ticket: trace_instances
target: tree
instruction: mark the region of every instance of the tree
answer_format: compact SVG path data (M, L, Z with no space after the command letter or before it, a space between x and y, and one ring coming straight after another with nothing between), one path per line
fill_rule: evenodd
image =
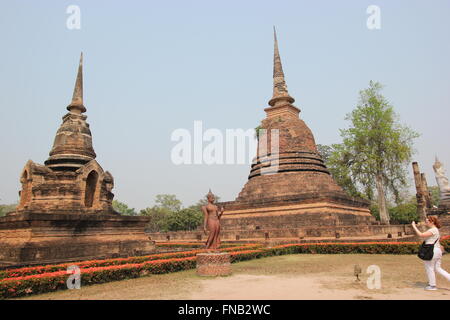
M317 144L318 153L319 153L322 159L325 163L326 164L334 150L333 151L333 146L324 145L320 144Z
M16 202L15 204L11 204L5 205L7 204L1 204L0 207L0 217L5 215L10 212L15 211L17 204Z
M373 200L374 188L376 191L381 223L389 224L389 216L386 199L386 193L390 192L394 197L397 203L400 199L399 195L402 187L406 184L407 172L406 167L409 163L413 152L413 140L420 135L398 122L398 117L393 108L381 93L382 85L376 82L370 81L369 87L361 91L358 105L345 119L351 121L350 127L341 131L343 142L337 151L336 157L348 167L349 176L355 184L360 184L369 199Z
M404 202L397 205L393 207L389 208L389 212L391 219L397 223L402 224L407 224L413 221L419 221L419 216L417 210L416 198L412 197L409 201Z
M182 204L182 202L176 198L176 195L170 194L158 194L155 199L156 207L160 208L164 208L171 211L177 211L181 210Z
M439 206L440 198L440 191L438 186L431 186L428 188L431 194L431 199L432 205L437 207Z
M175 231L186 230L190 231L194 230L201 224L203 220L203 213L193 206L192 207L186 208L179 211L172 212L168 217L167 226L169 231Z
M123 215L128 215L133 216L137 215L137 213L134 208L129 208L128 205L117 200L113 200L112 205L113 209L119 213Z
M322 158L324 162L337 184L343 188L348 194L354 197L364 197L364 195L358 191L355 185L350 176L350 171L348 165L348 160L350 155L342 150L342 146L339 144L334 144L330 146L326 145L322 145L318 144L318 151Z
M161 208L154 206L153 207L144 209L140 211L140 215L151 217L148 225L147 226L147 230L150 232L165 232L169 231L168 224L168 218L171 212L165 208Z
M415 196L409 199L402 202L398 204L389 206L389 210L388 208L390 218L390 222L396 224L409 224L413 221L419 221L419 216L417 212L417 205ZM378 220L380 219L380 214L378 205L375 201L370 207L371 214Z
M162 194L156 196L154 207L144 209L140 211L140 214L146 216L150 217L150 221L146 229L151 232L162 232L188 230L194 230L201 224L203 215L201 211L199 202L198 204L186 208L182 208L182 202L177 199L175 195Z

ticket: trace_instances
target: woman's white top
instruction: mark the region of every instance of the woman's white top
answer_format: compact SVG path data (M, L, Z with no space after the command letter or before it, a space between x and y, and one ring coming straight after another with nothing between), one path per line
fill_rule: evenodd
M439 241L436 241L440 238L440 234L439 231L437 227L433 227L426 231L433 233L432 234L432 236L428 237L425 241L426 244L431 244L435 243L435 247L438 247L439 249Z

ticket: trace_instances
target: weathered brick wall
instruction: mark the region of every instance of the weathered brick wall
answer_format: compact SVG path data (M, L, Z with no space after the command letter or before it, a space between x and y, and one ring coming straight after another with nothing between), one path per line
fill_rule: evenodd
M268 239L278 239L289 238L295 241L304 237L313 240L314 238L327 237L335 238L338 233L340 238L358 237L353 241L361 241L364 239L378 239L387 238L389 233L395 238L400 231L403 235L413 235L413 231L409 225L354 225L352 226L316 226L293 228L288 227L280 228L271 228L255 230L224 230L221 233L221 239L225 241L245 240L252 241L264 241L268 236ZM148 233L152 240L159 241L206 241L207 238L202 231L177 231L179 232L156 233Z
M125 256L129 256L152 253L154 249L154 245L144 230L149 221L149 217L138 217L98 214L45 214L28 213L0 218L0 264L19 265L53 262L58 262Z

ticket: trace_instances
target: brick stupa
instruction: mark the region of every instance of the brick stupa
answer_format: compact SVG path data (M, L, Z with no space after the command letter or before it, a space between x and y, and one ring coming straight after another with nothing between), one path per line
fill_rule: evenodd
M259 137L258 146L258 155L253 161L247 182L235 201L223 203L225 210L222 225L224 231L243 230L275 231L277 237L287 237L298 236L299 228L305 227L304 232L306 236L334 235L335 229L328 227L347 226L367 226L375 222L369 211L369 204L366 200L349 197L334 180L318 152L313 134L304 121L299 118L300 109L293 105L294 99L288 92L279 53L277 38L275 32L274 47L273 96L269 102L269 107L265 108L266 116L259 128L268 130ZM278 152L274 153L271 146L273 129L278 130ZM364 233L364 228L353 228L355 234ZM245 232L241 232L241 237L246 237ZM293 230L290 235L288 228Z
M53 146L44 165L37 164L29 160L22 171L21 178L22 189L17 212L56 213L106 213L113 214L112 201L114 196L111 192L114 184L113 177L108 171L104 171L96 160L96 154L93 148L91 132L85 116L86 109L83 103L83 88L82 59L81 55L72 101L67 107L68 113L62 118L63 122L57 132Z
M0 265L19 265L123 256L150 253L155 247L143 231L149 218L141 217L122 216L114 211L112 207L114 179L108 171L104 171L95 159L96 155L93 148L91 132L85 116L86 109L83 103L83 89L82 56L81 57L72 101L67 108L68 112L63 118L63 122L58 130L48 158L43 165L28 161L22 171L20 180L22 185L20 193L20 201L15 212L9 214L5 217L0 218Z

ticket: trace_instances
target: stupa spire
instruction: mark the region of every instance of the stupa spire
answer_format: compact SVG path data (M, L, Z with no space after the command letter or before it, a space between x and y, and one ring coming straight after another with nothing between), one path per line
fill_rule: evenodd
M83 104L83 80L82 71L83 55L81 54L78 70L77 78L75 84L72 101L67 107L69 111L63 118L63 122L57 132L52 149L50 152L50 157L45 161L45 165L55 170L70 170L74 171L81 167L96 157L92 144L92 137L88 122L86 123L87 116L81 113L87 112Z
M78 70L77 76L74 89L72 100L70 104L67 108L69 111L77 113L82 113L86 112L86 109L83 104L83 69L82 71L83 65L83 53L81 52Z
M276 30L274 25L274 45L273 80L273 98L269 101L269 105L274 106L279 101L292 103L296 100L289 95L286 84L280 56L278 47L278 43Z

